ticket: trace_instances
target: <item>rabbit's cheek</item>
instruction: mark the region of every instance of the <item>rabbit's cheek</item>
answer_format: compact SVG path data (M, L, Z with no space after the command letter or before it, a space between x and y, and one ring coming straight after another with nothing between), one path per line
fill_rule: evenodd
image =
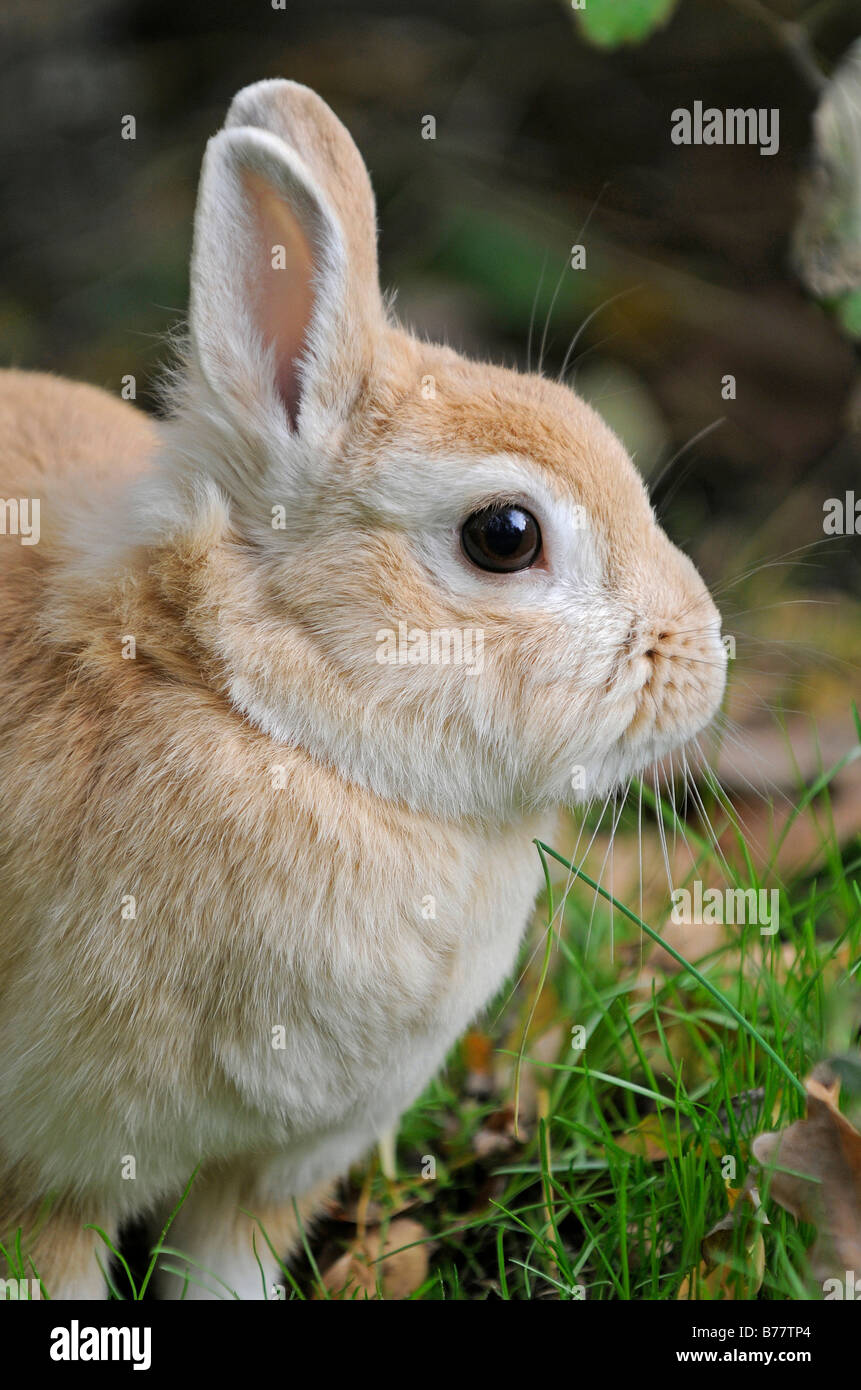
M613 696L628 707L632 701L637 701L651 674L651 664L645 656L640 655L632 659L624 650L620 655L619 666L613 681Z

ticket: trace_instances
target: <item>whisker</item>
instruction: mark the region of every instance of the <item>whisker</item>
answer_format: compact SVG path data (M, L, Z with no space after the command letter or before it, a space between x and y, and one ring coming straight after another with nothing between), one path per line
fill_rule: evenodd
M568 384L573 388L576 382L577 373L583 361L592 353L598 351L608 343L613 341L620 336L618 331L614 331L590 346L573 359L571 376ZM604 393L599 397L589 397L589 403L596 406L599 402L617 395L639 390L639 386L635 385Z
M822 536L815 540L770 557L726 580L722 581L718 587L712 590L713 595L723 592L728 588L733 587L765 569L788 566L793 558L824 544L846 539L839 536ZM804 563L799 560L793 563Z
M728 825L743 833L746 843L753 846L762 857L766 857L766 848L754 834L750 826L733 802L714 770L705 759L699 740L694 738L703 761L702 770L704 779L727 817ZM762 792L748 784L758 801L762 799ZM731 873L728 862L722 854L727 870Z
M654 482L649 479L649 495L652 497L663 479L678 459L689 449L706 437L723 423L727 417L719 417L699 431L680 448L662 468Z
M672 898L674 888L663 820L662 798L656 758L653 762L653 769L657 798L657 806L656 810L658 831L666 872L670 898Z
M564 381L566 372L573 352L582 334L590 322L601 312L613 303L638 291L643 286L637 285L621 291L609 297L600 304L585 318L576 332L563 359L562 365L557 378L560 382Z
M704 802L695 783L691 782L691 794L707 836L725 868L728 880L732 880L734 876L706 810Z
M527 371L531 373L531 361L534 324L538 301L543 283L547 265L548 254L545 253L537 286L533 298L530 316L527 343Z
M604 869L613 847L616 832L630 785L630 780L619 805L618 812L616 808L617 792L613 792L614 804L614 820L611 827L610 838L599 873L596 877L596 883L600 885L603 878ZM599 894L596 889L593 896L593 902L588 925L585 950L588 951L595 912L599 898ZM613 915L611 902L611 952L612 948Z
M757 787L739 767L733 762L732 769L757 801L761 799L765 790L773 798L785 802L787 808L792 809L794 804L779 785L764 773L761 787ZM756 760L764 767L764 761L744 736L744 730L739 731L726 727L724 731L727 738L750 765L751 760ZM704 768L708 766L704 761ZM739 821L744 827L744 822Z
M642 922L644 917L643 906L643 856L642 833L642 801L643 783L640 777L638 788L638 861L639 887L639 915ZM643 969L644 959L644 940L645 934L640 930L640 968Z
M570 253L566 252L565 261L552 295L542 334L537 369L538 374L542 374L547 337L555 304L569 265L569 257ZM574 240L574 245L579 244L606 189L609 185L609 181L605 181L598 193L580 230Z
M584 814L574 851L570 857L570 865L563 895L553 914L548 929L553 931L557 918L561 918L568 896L579 873L600 830L612 793L608 793L602 808L595 828L577 869L573 868L574 859L588 821L588 815L595 798L589 800ZM507 992L493 1021L494 1027L513 998L516 991L525 978L536 956L545 943L541 937L527 959L520 974Z

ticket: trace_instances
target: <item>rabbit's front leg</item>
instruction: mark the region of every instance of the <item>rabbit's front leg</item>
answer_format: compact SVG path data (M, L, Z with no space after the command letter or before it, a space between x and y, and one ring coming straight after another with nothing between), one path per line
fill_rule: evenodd
M278 1263L289 1257L301 1240L300 1222L305 1231L322 1209L334 1186L329 1180L294 1201L292 1197L276 1201L271 1197L268 1164L248 1162L240 1164L203 1165L165 1238L166 1252L161 1255L155 1289L159 1299L215 1300L222 1299L260 1300L286 1297L285 1276Z
M47 1296L53 1301L106 1299L108 1291L103 1271L109 1265L110 1253L94 1226L100 1227L115 1246L118 1223L97 1201L90 1203L58 1198L20 1204L15 1200L15 1176L0 1173L0 1243L9 1257L8 1263L0 1253L0 1278L7 1281L3 1288L6 1297L10 1296L9 1281L27 1279L28 1294L19 1284L19 1296Z

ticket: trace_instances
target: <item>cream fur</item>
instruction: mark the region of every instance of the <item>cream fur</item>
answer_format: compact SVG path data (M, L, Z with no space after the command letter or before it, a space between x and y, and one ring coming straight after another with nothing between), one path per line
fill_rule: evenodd
M378 290L372 191L348 133L315 94L290 82L263 82L240 93L205 156L195 230L189 348L170 420L157 429L133 410L90 388L18 372L0 377L3 495L41 497L42 541L30 548L0 537L0 696L5 714L0 749L0 1240L19 1226L53 1298L100 1294L88 1220L115 1234L121 1219L170 1207L199 1161L204 1166L173 1241L244 1297L264 1296L241 1206L257 1213L285 1249L296 1236L291 1205L345 1171L420 1093L451 1045L509 975L540 881L533 835L549 836L576 763L599 793L705 726L720 700L725 674L718 615L692 564L663 536L625 450L593 411L566 389L421 344L391 321ZM540 566L506 578L473 570L459 549L459 527L467 513L494 499L520 500L538 516L546 547ZM404 621L419 629L480 628L485 636L485 669L378 663L376 633ZM287 530L272 529L272 507L286 506ZM271 269L272 244L285 246L286 268ZM123 659L125 636L136 637L136 659ZM126 895L137 900L134 920L121 917ZM277 1268L259 1239L269 1282Z

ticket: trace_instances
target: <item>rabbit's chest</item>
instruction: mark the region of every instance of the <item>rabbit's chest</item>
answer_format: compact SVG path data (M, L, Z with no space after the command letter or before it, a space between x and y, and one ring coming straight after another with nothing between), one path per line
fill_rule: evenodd
M309 925L288 914L266 975L267 982L240 1030L222 1034L218 1060L264 1124L285 1125L296 1136L355 1128L371 1138L385 1128L421 1091L462 1031L500 988L510 972L540 884L540 863L529 840L514 853L489 855L479 874L465 874L461 883L436 884L415 860L400 881L392 879L369 903L333 904L313 921L314 949L308 949Z

